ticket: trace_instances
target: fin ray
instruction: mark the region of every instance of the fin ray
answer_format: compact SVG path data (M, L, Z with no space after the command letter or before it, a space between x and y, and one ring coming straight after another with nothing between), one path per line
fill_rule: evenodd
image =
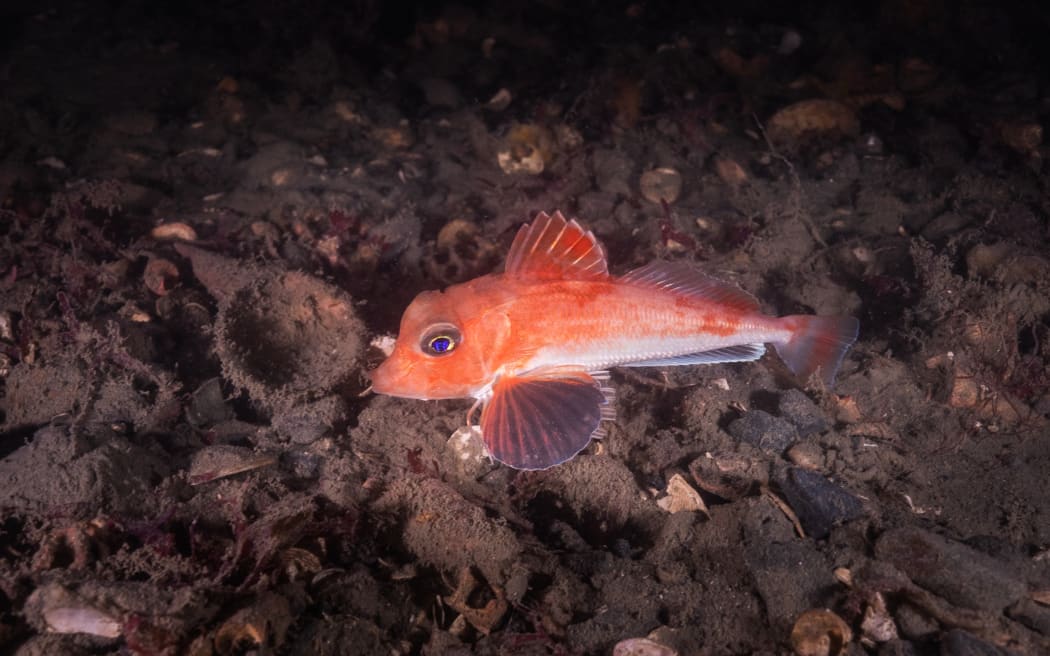
M631 271L619 278L622 282L664 290L722 305L727 308L742 312L757 312L761 309L756 298L747 292L731 284L708 275L695 269L687 263L681 262L655 261Z
M818 370L825 385L830 387L833 383L837 371L846 352L857 339L859 328L858 319L851 317L831 317L800 315L793 315L780 318L781 323L792 330L792 337L787 341L774 344L778 354L792 372L801 379L805 380Z
M609 398L598 380L583 371L572 372L559 370L501 378L493 387L491 397L483 409L480 421L484 443L494 459L516 469L532 470L545 469L569 460L583 449L600 430L600 422L609 417L606 408Z
M737 345L705 351L643 361L627 363L621 366L630 367L658 367L743 362L756 360L762 357L765 351L765 345L760 343Z
M592 232L584 230L576 220L567 221L560 211L552 215L541 212L532 222L520 228L506 259L505 272L510 275L540 279L602 279L608 276L606 253Z

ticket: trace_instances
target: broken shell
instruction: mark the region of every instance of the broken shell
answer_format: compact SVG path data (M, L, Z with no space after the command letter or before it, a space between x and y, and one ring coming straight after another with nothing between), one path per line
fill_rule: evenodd
M414 142L414 136L409 128L407 124L396 127L379 127L374 129L371 135L373 139L379 142L387 148L397 150L409 148Z
M689 464L690 474L701 489L729 500L734 500L753 494L758 489L768 483L768 465L746 456L733 453L708 453Z
M291 547L279 553L278 560L285 575L290 581L302 580L316 576L322 569L321 562L318 556L312 552L298 547Z
M791 640L794 651L799 656L838 656L846 652L848 643L852 640L852 632L848 625L837 614L825 609L814 609L805 612L797 619L791 634Z
M159 296L166 296L170 291L174 282L178 280L179 274L178 268L169 260L162 258L151 258L146 265L143 275L144 282L150 291Z
M8 311L0 312L0 339L9 342L14 342L14 321L12 313Z
M887 642L899 638L896 625L886 606L885 600L882 593L876 593L871 602L866 608L861 625L862 636L875 643Z
M455 219L444 225L439 233L433 251L424 256L424 264L429 274L446 283L452 283L474 278L491 269L499 259L499 251L495 244L483 236L475 223L460 219Z
M613 650L613 656L677 656L678 651L647 638L630 638L622 641L616 644Z
M497 112L502 111L508 107L512 100L512 96L509 90L505 88L502 88L487 102L486 107L489 109Z
M682 176L678 171L672 168L662 167L645 172L641 175L639 185L640 191L643 197L650 202L658 204L662 201L673 203L678 199L682 188Z
M256 454L247 448L221 444L204 447L193 456L189 470L189 481L191 485L199 485L275 464L277 460L274 456Z
M167 223L157 226L151 231L151 235L154 239L163 240L171 240L194 241L197 239L197 234L193 227L183 222L174 222L172 223Z
M266 651L276 651L285 641L293 619L289 602L283 597L274 593L263 593L253 604L234 613L216 632L214 642L217 653L239 653L243 650L254 647L270 647Z
M45 609L42 614L47 626L47 631L55 633L81 633L108 638L118 638L122 633L122 624L109 615L97 609L86 606L77 607L58 607Z
M467 464L484 462L487 456L481 434L480 425L462 426L452 433L447 443L458 461Z
M768 122L767 131L771 140L775 142L797 142L824 135L835 136L857 136L860 124L853 110L841 102L824 99L813 99L792 104L777 111Z
M667 495L657 501L657 506L670 513L682 511L701 512L708 516L709 513L707 507L699 493L689 485L681 474L676 473L670 477L667 487Z
M503 148L497 153L497 162L505 174L523 173L537 175L543 172L547 164L552 159L553 138L549 131L543 127L531 124L512 126L505 139Z
M456 589L451 596L444 598L445 603L460 614L477 630L484 635L489 635L492 630L500 621L506 613L509 607L502 589L496 586L487 586L490 590L484 590L480 581L474 576L468 566L460 570ZM487 593L489 599L481 608L471 605L471 599L476 596L478 592Z
M1004 143L1015 151L1023 155L1029 155L1035 153L1043 142L1043 129L1040 124L1032 122L1016 122L1002 125L1000 129L1000 133Z
M556 141L559 147L564 150L573 150L583 145L584 141L583 135L577 130L571 126L566 124L557 124L554 129Z
M716 172L722 181L735 190L748 181L749 177L747 173L741 165L734 160L726 158L718 158L715 163Z

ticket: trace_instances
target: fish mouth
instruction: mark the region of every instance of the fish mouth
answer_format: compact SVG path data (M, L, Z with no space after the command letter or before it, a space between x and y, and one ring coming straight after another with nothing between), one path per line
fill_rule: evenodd
M372 391L376 393L394 396L412 397L410 386L403 384L409 380L413 364L409 362L407 366L398 367L390 358L382 363L375 369L368 373L371 383Z

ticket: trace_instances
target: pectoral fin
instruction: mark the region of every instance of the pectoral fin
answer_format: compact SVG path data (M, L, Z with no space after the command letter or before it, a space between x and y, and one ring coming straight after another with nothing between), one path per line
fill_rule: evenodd
M489 452L494 459L513 468L527 470L545 469L569 460L583 449L599 430L601 419L610 417L608 396L596 379L588 373L557 370L549 373L504 377L497 381L481 416L482 437Z

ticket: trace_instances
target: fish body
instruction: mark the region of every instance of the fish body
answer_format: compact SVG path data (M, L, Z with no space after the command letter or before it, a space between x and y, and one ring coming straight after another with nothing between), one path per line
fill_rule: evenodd
M792 372L805 379L817 371L829 386L844 354L856 338L858 325L854 317L778 316L762 315L757 300L738 288L706 275L683 263L655 262L618 277L609 275L604 251L594 235L560 214L539 214L532 224L522 227L510 251L505 273L487 275L437 292L422 292L403 315L398 339L389 358L371 374L374 392L419 399L476 398L483 406L480 429L487 448L495 459L518 469L543 469L568 460L601 434L601 420L612 419L612 392L606 372L612 367L689 365L756 360L764 354L766 344L773 344Z

